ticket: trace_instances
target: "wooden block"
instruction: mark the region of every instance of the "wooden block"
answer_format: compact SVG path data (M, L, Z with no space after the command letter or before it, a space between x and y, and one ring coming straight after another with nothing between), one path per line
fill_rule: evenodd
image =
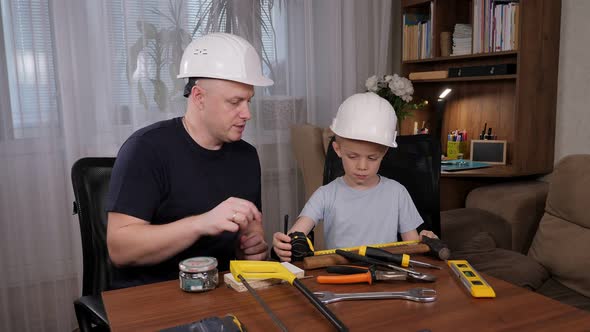
M260 280L253 279L249 279L248 283L252 288L257 289L262 289L267 288L273 285L278 284L284 281L280 279L258 279ZM224 276L224 281L227 286L239 292L244 292L248 290L241 281L236 281L231 273L226 273ZM296 266L288 262L282 262L282 264L298 278L304 277L304 271Z

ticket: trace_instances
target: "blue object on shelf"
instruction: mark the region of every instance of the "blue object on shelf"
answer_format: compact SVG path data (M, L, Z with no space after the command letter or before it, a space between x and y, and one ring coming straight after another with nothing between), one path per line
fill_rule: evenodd
M493 166L487 163L468 160L448 160L444 161L441 161L441 171L451 172L482 168Z

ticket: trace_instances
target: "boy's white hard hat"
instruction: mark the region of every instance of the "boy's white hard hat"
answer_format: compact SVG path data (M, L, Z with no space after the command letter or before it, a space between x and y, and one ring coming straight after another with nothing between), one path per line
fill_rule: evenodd
M383 98L372 92L354 94L348 98L341 104L330 128L338 136L350 139L360 140L372 142L390 147L397 147L396 138L397 134L396 129L397 119L395 111L389 102Z
M256 86L269 86L275 84L272 80L263 76L262 71L260 57L252 45L244 39L236 35L225 33L212 33L195 39L186 47L181 60L178 78L189 78L193 77L214 78L234 81Z

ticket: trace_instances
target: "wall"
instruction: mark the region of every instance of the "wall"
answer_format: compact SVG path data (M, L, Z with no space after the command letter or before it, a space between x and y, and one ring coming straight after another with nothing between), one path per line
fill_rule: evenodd
M584 0L562 0L562 6L558 84L555 154L555 163L567 155L581 153L590 154L590 149L590 32L590 21L587 17L590 13L590 1Z

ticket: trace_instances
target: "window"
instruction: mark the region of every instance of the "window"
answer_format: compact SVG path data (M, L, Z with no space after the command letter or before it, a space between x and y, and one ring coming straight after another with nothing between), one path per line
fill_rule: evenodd
M174 62L175 48L161 40L145 38L147 29L160 33L176 29L174 38L178 37L178 31L184 31L183 48L189 43L199 16L204 18L196 35L202 35L205 31L211 7L219 5L222 1L215 0L169 1L147 0L109 0L109 7L111 20L109 36L113 59L112 73L113 81L113 100L120 112L118 117L122 125L128 123L132 106L142 107L148 111L154 110L183 112L185 103L182 94L184 83L176 78L179 60ZM274 32L270 28L261 30L264 56L275 60ZM156 84L163 84L166 95L163 101L157 102L158 96L154 96ZM265 26L271 27L271 16L268 11L261 16ZM259 3L267 10L268 0L264 0ZM225 17L221 17L220 27L225 25ZM176 109L166 109L170 107L174 108L175 100L180 106ZM155 83L158 79L163 83Z
M54 65L54 59L52 29L49 13L49 0L2 0L2 28L6 61L6 71L0 71L7 76L9 100L10 114L3 114L3 119L9 119L11 126L7 126L11 132L3 134L8 138L28 138L44 136L48 133L50 128L59 127L59 118ZM0 91L4 97L7 91Z

